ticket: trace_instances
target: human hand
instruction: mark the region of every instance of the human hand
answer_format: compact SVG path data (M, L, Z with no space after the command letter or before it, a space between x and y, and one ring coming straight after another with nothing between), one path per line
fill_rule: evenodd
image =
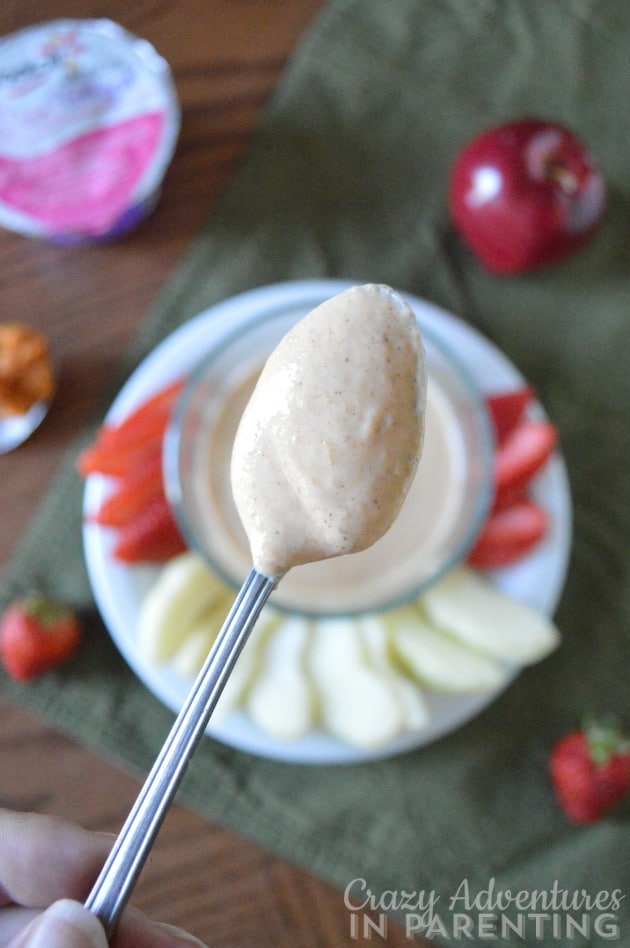
M0 948L107 948L108 944L103 928L97 918L82 905L114 841L110 835L90 832L75 825L49 816L17 813L0 808ZM112 940L112 948L189 948L203 946L201 942L179 929L150 920L129 906L124 912Z

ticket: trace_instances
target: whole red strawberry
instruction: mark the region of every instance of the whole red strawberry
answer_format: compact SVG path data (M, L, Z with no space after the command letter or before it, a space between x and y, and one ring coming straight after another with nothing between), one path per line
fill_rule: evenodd
M34 595L14 601L6 610L0 621L0 656L7 672L17 680L25 681L65 661L75 651L81 636L81 628L78 618L67 606Z
M570 819L577 823L590 823L599 820L630 791L630 741L622 735L617 725L609 721L592 721L586 723L583 728L572 732L561 738L552 750L550 757L550 769L551 779L559 802Z

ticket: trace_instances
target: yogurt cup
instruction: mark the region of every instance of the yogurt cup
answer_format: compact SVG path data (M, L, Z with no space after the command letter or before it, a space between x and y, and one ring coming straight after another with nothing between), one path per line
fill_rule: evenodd
M28 235L63 243L77 243L116 238L132 229L153 210L159 197L162 181L175 148L180 124L180 109L168 64L147 41L135 37L109 19L62 19L29 27L0 40L0 226Z

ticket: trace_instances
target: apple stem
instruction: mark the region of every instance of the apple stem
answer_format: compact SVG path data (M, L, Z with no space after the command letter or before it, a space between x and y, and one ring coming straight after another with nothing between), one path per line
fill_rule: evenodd
M564 193L570 195L577 192L579 184L577 175L560 164L555 159L551 158L546 162L545 169L545 174L548 179L558 184Z

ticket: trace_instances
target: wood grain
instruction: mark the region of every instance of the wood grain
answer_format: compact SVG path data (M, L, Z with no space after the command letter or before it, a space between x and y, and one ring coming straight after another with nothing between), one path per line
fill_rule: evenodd
M65 451L99 404L123 348L212 208L217 195L228 185L260 114L304 28L322 5L322 0L141 0L118 2L39 0L4 0L0 7L0 36L32 23L65 16L109 17L152 42L171 65L183 109L181 136L157 210L135 233L116 243L86 248L59 247L0 230L0 319L26 322L48 335L59 374L58 394L45 424L24 446L0 459L2 483L2 528L0 532L0 567L7 561ZM350 938L350 920L340 892L177 804L170 812L133 899L135 905L155 917L186 928L211 945L238 948L274 946L335 946L366 943L365 938ZM0 806L65 815L93 829L117 831L139 789L139 775L126 773L29 715L4 703L0 703ZM386 943L395 946L409 943L401 929L390 923Z

